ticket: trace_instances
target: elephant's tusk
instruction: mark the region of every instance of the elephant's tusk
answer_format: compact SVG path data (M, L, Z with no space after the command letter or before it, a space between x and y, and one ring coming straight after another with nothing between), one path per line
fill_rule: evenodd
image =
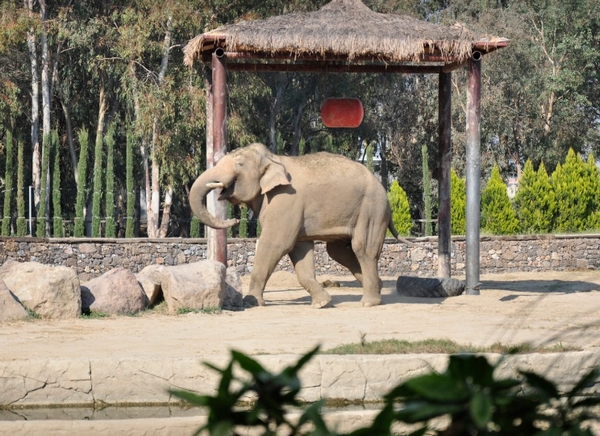
M225 188L225 185L221 182L210 182L212 183L207 183L206 186L211 189L221 188Z

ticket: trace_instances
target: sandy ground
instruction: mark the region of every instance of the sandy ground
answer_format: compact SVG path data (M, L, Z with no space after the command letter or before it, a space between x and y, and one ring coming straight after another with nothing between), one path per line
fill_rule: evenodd
M384 278L383 305L365 309L360 305L361 287L350 277L318 277L337 280L342 286L327 289L332 295L333 307L319 310L311 308L309 296L298 284L295 275L283 272L275 273L269 282L265 294L266 306L236 312L224 311L219 314L192 313L183 315L169 315L150 311L137 316L118 316L100 319L40 320L5 323L0 326L0 360L15 360L37 358L122 358L197 357L203 361L235 349L251 354L304 353L319 343L326 349L342 344L359 342L362 337L370 341L391 338L410 340L433 338L448 338L463 344L489 345L496 342L511 343L530 342L552 346L559 343L588 349L600 346L600 271L525 273L482 276L481 296L464 295L445 299L426 299L399 297L395 290L395 277Z

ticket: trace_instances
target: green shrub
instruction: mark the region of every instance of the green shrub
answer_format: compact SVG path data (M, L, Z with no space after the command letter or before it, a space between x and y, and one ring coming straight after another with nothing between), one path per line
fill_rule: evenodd
M466 183L465 179L458 177L458 176L453 168L451 171L451 233L455 235L466 235Z
M594 214L598 206L598 176L598 171L594 165L586 164L580 156L570 149L563 165L558 165L552 175L551 182L556 195L557 209L554 230L560 232L577 232L587 230L591 220L594 227Z
M410 212L410 208L407 194L402 188L396 180L394 180L391 185L388 194L388 200L389 200L392 212L392 219L395 227L399 234L403 236L410 236L412 228L412 220Z
M543 162L539 165L538 172L534 171L532 163L529 159L525 165L522 175L519 181L519 186L515 198L515 206L520 225L521 231L527 233L550 233L553 228L553 222L556 211L556 196Z
M498 235L511 234L518 232L519 225L515 210L508 196L507 188L501 177L498 166L494 165L490 179L481 196L481 227L485 232Z

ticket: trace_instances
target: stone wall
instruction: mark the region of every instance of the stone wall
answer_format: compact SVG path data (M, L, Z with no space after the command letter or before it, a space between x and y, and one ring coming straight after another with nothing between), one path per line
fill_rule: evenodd
M172 238L154 240L146 239L78 239L0 238L0 265L8 259L20 261L34 261L45 264L64 265L74 268L83 281L96 277L113 268L121 266L137 272L149 264L179 265L206 259L206 239ZM597 269L600 265L600 235L548 235L501 237L482 237L480 246L481 260L481 273L502 273L514 271L536 271ZM381 276L411 275L430 277L437 275L437 238L413 238L411 247L396 240L386 240L379 265ZM228 246L229 265L235 267L241 275L250 273L254 262L256 239L230 239ZM315 252L317 274L346 275L348 271L329 259L324 244L318 243ZM452 274L456 276L465 275L465 237L454 237L452 241ZM281 260L278 269L289 270L293 269L287 256Z

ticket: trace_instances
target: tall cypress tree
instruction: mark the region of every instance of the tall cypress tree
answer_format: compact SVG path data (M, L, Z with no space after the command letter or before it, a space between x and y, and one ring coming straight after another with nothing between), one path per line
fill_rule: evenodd
M43 139L42 167L41 176L40 199L40 204L37 217L36 226L36 237L45 237L49 236L48 228L49 220L48 200L48 176L51 146L51 134L46 134Z
M133 132L128 128L126 142L126 215L126 223L125 238L134 238L134 226L135 222L134 218L135 210L135 201L133 169Z
M510 234L514 234L518 232L519 224L514 208L508 196L506 185L502 179L498 166L494 165L490 179L486 187L482 192L481 199L481 228L488 233L497 235Z
M92 230L91 228L92 237L101 237L101 204L103 191L102 186L103 164L103 136L99 133L97 138L96 138L94 151L93 186L92 211Z
M24 144L20 139L18 142L17 165L17 232L17 236L25 236L27 233L27 222L25 216L25 198L24 175Z
M407 194L406 193L396 180L394 180L391 185L388 194L388 200L389 200L392 212L392 218L394 226L400 235L409 236L413 227L409 203Z
M12 202L13 180L13 138L11 130L7 128L6 133L6 154L5 177L5 189L3 213L3 217L1 231L2 236L10 236L11 230L11 208Z
M80 153L78 165L78 178L75 215L74 237L85 237L85 206L87 194L87 185L86 181L87 173L88 149L89 136L86 129L81 129L78 133L78 138L80 145Z
M116 237L116 224L114 214L115 209L114 190L114 181L115 177L114 172L114 156L115 134L115 123L110 124L105 140L107 147L106 187L106 193L105 204L106 218L105 237L110 238Z
M52 146L51 148L53 159L52 185L53 185L52 193L54 218L53 219L53 236L59 238L64 237L64 232L62 212L61 201L61 186L60 163L59 142L57 130L53 130L51 136L51 142Z
M466 183L465 179L459 177L453 167L451 170L451 233L454 235L466 235Z
M553 221L556 210L556 197L548 175L542 161L536 173L533 168L532 162L528 160L525 165L524 170L519 181L519 185L515 198L515 206L520 225L521 231L527 233L548 233L552 231Z

